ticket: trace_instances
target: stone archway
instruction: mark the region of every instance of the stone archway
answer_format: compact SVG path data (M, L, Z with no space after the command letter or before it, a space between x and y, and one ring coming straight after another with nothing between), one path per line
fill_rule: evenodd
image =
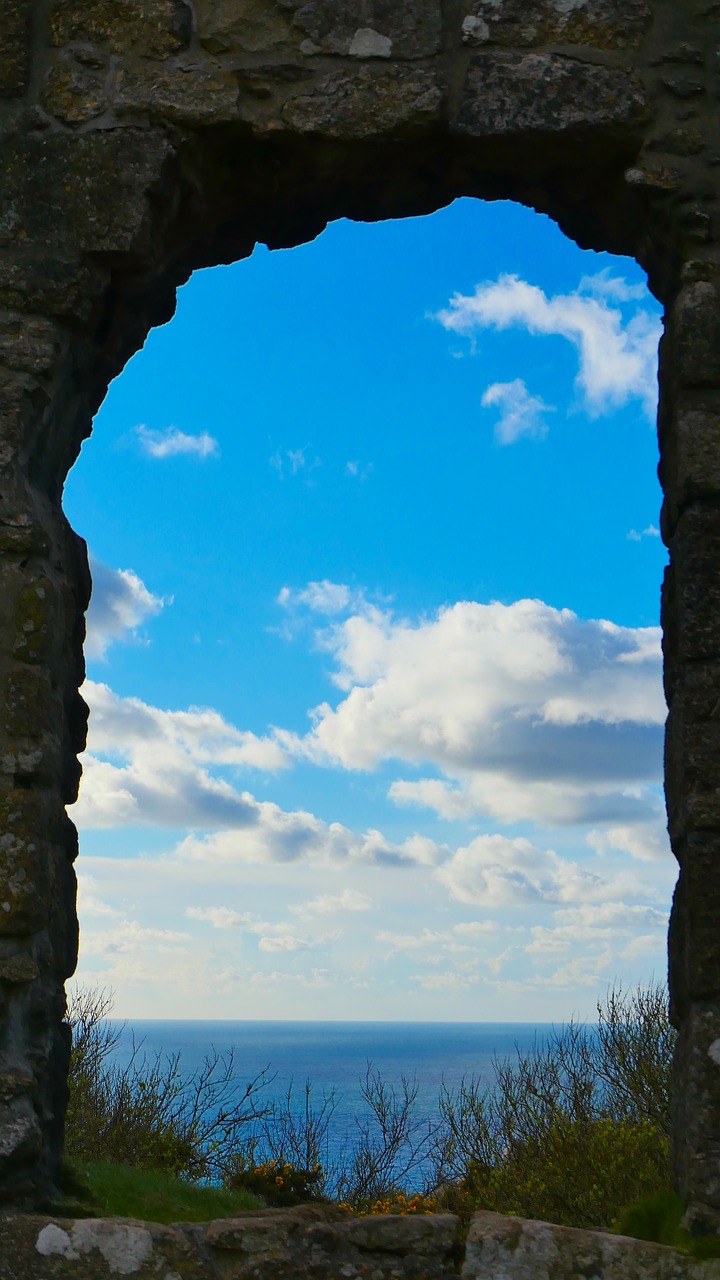
M84 543L68 527L60 507L63 484L108 384L155 325L172 316L176 288L195 268L243 258L258 239L276 248L313 238L330 218L374 219L429 212L459 195L513 198L548 213L583 246L636 255L668 312L661 362L661 475L666 495L662 530L672 556L664 596L666 682L670 711L667 746L667 794L672 843L681 866L670 943L672 1014L680 1029L675 1154L676 1181L700 1221L720 1222L720 764L720 661L720 254L718 212L717 65L718 6L699 0L476 0L7 0L0 15L0 162L4 194L0 217L0 599L0 681L4 698L0 736L0 1199L36 1205L51 1191L61 1151L68 1046L63 984L76 962L75 832L63 808L76 797L85 731L82 643L90 584Z

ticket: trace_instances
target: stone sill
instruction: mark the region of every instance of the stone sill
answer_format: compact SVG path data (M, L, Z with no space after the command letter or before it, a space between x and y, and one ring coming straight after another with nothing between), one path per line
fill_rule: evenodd
M131 1276L139 1280L454 1280L459 1274L463 1280L720 1280L720 1260L699 1262L673 1249L613 1235L589 1232L483 1212L473 1216L466 1244L459 1243L459 1220L451 1215L351 1218L332 1208L305 1206L291 1210L265 1210L207 1223L166 1226L121 1219L62 1219L39 1215L7 1213L0 1218L0 1280L108 1280L116 1276Z

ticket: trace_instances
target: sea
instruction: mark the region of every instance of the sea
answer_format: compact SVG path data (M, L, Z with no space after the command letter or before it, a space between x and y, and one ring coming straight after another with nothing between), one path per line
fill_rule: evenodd
M305 1083L311 1082L313 1105L321 1106L323 1095L334 1094L335 1107L329 1133L329 1155L336 1155L352 1139L367 1112L360 1090L369 1068L400 1095L403 1077L417 1090L415 1113L417 1120L432 1122L438 1115L438 1096L443 1085L453 1091L470 1078L490 1086L494 1080L493 1061L513 1058L545 1040L555 1028L550 1024L504 1023L333 1022L136 1020L115 1026L120 1033L115 1055L119 1064L126 1063L136 1045L147 1060L179 1054L182 1075L195 1075L208 1055L233 1053L239 1091L263 1071L269 1079L257 1101L282 1103L292 1085L293 1107L300 1111L305 1101Z

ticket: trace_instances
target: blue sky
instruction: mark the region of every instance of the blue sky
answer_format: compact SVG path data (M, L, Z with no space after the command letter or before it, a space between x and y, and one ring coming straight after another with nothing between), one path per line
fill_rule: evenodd
M91 728L80 803L81 979L113 986L121 1016L538 1019L586 1015L609 983L664 973L664 933L674 870L665 835L661 796L662 702L658 617L664 550L658 534L655 356L661 316L636 263L578 250L550 221L517 206L465 200L431 217L371 225L335 222L314 243L194 275L180 292L174 321L155 331L112 386L65 490L66 514L88 542L96 576L87 647Z

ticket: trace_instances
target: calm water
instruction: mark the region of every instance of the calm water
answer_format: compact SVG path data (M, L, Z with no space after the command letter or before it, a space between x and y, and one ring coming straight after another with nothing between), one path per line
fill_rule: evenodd
M183 1073L191 1073L201 1066L204 1055L215 1051L223 1053L234 1047L239 1084L243 1086L266 1066L276 1075L263 1096L269 1099L282 1099L293 1081L299 1104L306 1079L313 1081L313 1096L321 1101L323 1091L336 1090L336 1108L333 1120L331 1144L333 1148L355 1129L355 1117L363 1113L359 1087L369 1060L388 1084L398 1086L403 1074L418 1084L417 1115L426 1119L436 1116L438 1091L443 1081L452 1089L471 1076L492 1083L492 1057L513 1057L517 1049L526 1050L552 1030L550 1024L504 1023L428 1023L201 1021L135 1021L124 1028L117 1054L121 1061L130 1054L133 1035L149 1060L160 1054L180 1053Z

